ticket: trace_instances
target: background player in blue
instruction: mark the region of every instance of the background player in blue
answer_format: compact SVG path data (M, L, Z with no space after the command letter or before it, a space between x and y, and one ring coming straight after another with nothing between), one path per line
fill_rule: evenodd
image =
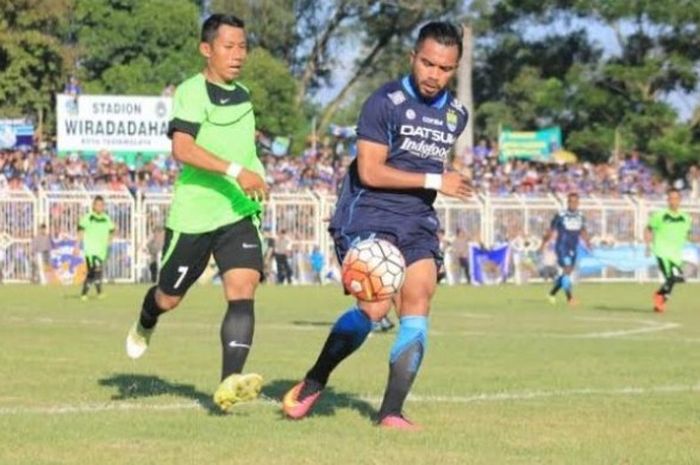
M420 366L426 346L428 327L427 319L442 260L438 238L439 222L432 206L438 191L449 196L466 199L471 193L467 180L457 172L445 172L445 166L455 141L465 127L468 116L466 110L445 88L457 69L462 50L460 31L453 25L443 22L432 22L421 28L411 59L411 74L399 80L387 83L371 95L364 104L358 123L358 155L346 175L329 231L334 239L340 261L353 242L373 236L394 242L403 254L407 265L405 283L395 301L400 318L400 327L390 355L389 380L379 412L379 424L384 427L410 429L417 427L402 415L403 404ZM292 388L283 398L283 410L287 416L297 419L307 415L320 395L333 369L363 344L374 322L381 320L391 309L392 301L372 302L359 301L337 319L316 362L302 381Z
M567 197L567 209L556 214L552 220L550 227L544 235L540 252L544 250L553 235L556 235L555 250L559 266L561 267L561 274L557 277L548 297L552 304L556 303L555 296L561 288L565 291L568 303L572 305L577 304L573 297L573 284L571 280L571 274L575 266L577 255L577 250L580 238L584 240L588 249L590 249L590 240L585 223L585 218L578 208L580 196L576 193L569 193Z

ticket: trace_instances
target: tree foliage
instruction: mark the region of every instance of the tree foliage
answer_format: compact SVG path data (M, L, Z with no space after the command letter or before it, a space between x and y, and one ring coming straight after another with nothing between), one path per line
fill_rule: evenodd
M256 115L256 124L257 128L267 133L278 135L285 135L296 132L303 123L303 116L301 110L296 104L294 100L297 84L284 63L276 59L266 50L262 48L256 48L249 54L240 79L243 84L250 90L251 97Z
M314 108L322 127L332 121L352 125L365 97L384 81L395 78L408 69L408 55L419 26L432 18L469 22L475 36L473 81L476 133L495 137L500 126L526 129L557 124L562 127L567 148L590 160L606 160L616 143L683 164L700 158L700 105L687 121L680 121L677 110L669 102L669 96L696 96L700 82L700 2L688 0L474 0L467 2L456 0L211 0L0 0L0 104L4 117L53 112L52 94L61 90L69 74L78 73L86 93L158 94L166 84L179 82L204 66L197 47L202 8L206 3L212 11L239 14L246 22L251 51L243 79L251 90L260 127L273 134L294 134L304 129L304 108Z
M151 0L146 2L137 0L76 0L75 31L81 54L78 72L84 82L85 92L96 93L159 94L167 83L178 83L202 66L202 60L197 51L199 28L197 7L191 0Z
M62 88L66 69L72 52L63 42L61 35L67 30L67 17L72 5L71 0L0 0L0 63L0 116L5 117L33 116L39 114L48 114L52 109L53 94Z
M604 159L609 156L616 133L626 148L637 148L644 152L660 154L682 161L698 159L697 143L689 124L678 122L677 112L667 100L671 93L689 93L697 90L700 59L700 3L664 0L654 1L596 0L544 0L536 2L501 0L481 4L482 40L478 49L478 65L475 71L475 89L479 129L494 137L499 121L525 128L556 123L563 127L567 147L590 159ZM616 40L604 51L592 31L608 31ZM556 30L560 24L578 25L565 32L553 32L533 39L532 30ZM611 48L619 48L619 52L610 52Z

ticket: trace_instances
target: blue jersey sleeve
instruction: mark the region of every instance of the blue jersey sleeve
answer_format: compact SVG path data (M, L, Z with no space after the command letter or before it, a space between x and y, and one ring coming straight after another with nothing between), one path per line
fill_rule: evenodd
M550 230L553 230L558 232L561 225L561 215L557 214L553 217L553 218L550 224Z
M358 121L357 130L357 138L361 140L366 140L390 146L392 137L391 135L392 125L391 104L386 96L378 92L370 96L364 104Z

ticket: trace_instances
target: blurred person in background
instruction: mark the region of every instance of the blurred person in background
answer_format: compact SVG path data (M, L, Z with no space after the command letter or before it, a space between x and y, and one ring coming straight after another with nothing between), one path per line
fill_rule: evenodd
M50 236L49 236L46 224L42 223L39 228L38 234L33 238L31 243L32 265L32 282L44 284L50 280L45 274L46 271L50 269L50 257L52 245Z

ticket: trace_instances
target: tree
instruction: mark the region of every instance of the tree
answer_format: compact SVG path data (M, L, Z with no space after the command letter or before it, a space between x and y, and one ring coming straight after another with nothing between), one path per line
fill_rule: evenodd
M274 58L266 49L256 48L249 55L240 79L243 84L249 88L256 116L256 125L258 129L269 134L280 135L289 135L295 133L303 123L303 116L300 108L294 100L296 93L297 83L291 75L284 63Z
M199 32L197 4L189 0L152 0L145 2L134 0L76 0L75 20L77 41L80 45L81 53L78 71L84 82L85 91L92 93L159 94L168 83L178 83L202 67L202 60L197 51Z
M53 113L53 94L61 90L65 82L70 52L61 39L67 28L67 18L73 2L69 0L0 0L0 11L2 15L0 22L0 106L4 117L38 116Z
M419 24L430 19L453 15L461 5L460 0L400 0L391 2L376 0L285 0L281 6L270 0L215 0L213 4L217 11L238 11L246 22L253 44L264 44L278 58L285 60L299 82L296 101L299 106L303 100L311 98L319 88L325 86L339 89L322 111L320 126L325 128L337 111L344 108L358 86L368 79L378 75L395 77L396 67L386 65L395 63L398 55L404 62L414 30Z
M492 132L497 118L511 121L523 128L549 122L561 125L566 137L565 144L587 158L605 159L618 133L625 146L649 151L665 150L666 154L684 161L689 155L678 147L688 134L678 121L677 113L664 98L671 92L691 92L697 88L700 51L697 30L700 24L700 3L667 0L631 2L624 0L543 0L536 2L502 0L490 2L484 10L488 27L481 30L483 35L475 75L480 130ZM584 28L593 25L609 29L617 39L620 52L604 54L593 42ZM544 29L563 24L582 24L587 26L533 40L526 32L535 24Z

